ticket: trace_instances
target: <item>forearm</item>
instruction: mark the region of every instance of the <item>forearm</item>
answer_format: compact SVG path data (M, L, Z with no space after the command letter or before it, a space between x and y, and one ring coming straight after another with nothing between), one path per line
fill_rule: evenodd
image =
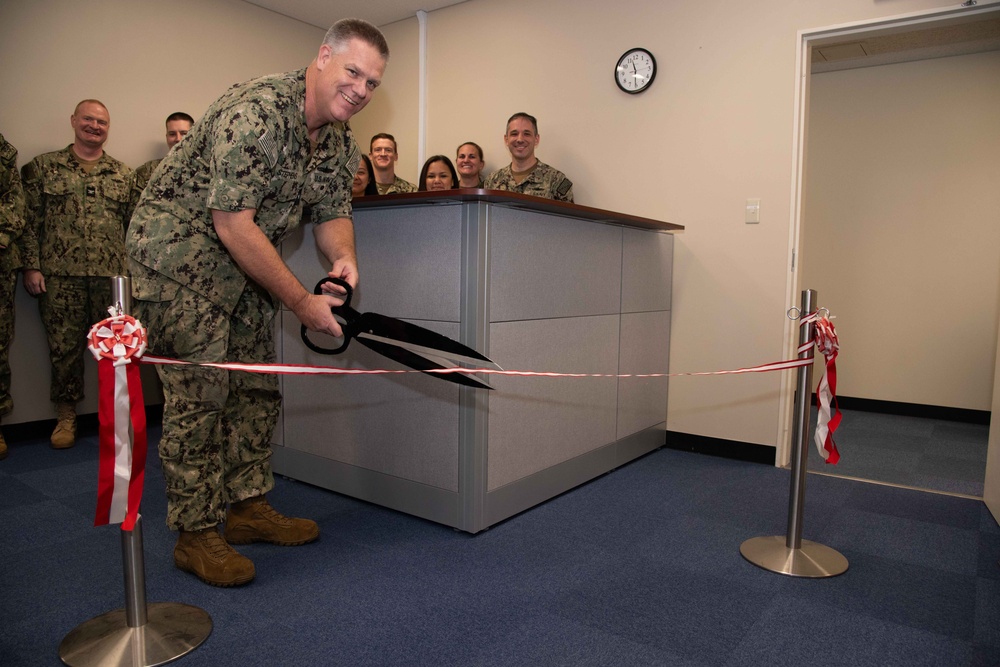
M314 235L318 247L330 263L335 272L347 271L347 275L340 275L355 287L357 282L357 262L353 222L348 218L339 218L324 222L314 226Z
M255 209L236 212L212 211L214 225L221 241L235 261L248 276L278 298L284 305L293 310L309 293L289 269L269 240L254 222Z

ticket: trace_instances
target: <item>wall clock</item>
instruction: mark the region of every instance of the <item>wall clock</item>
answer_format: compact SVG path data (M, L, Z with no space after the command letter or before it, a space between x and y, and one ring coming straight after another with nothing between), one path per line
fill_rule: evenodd
M630 94L636 94L642 92L648 88L655 78L657 68L655 59L649 51L643 48L632 48L625 52L618 60L614 73L616 85L623 91Z

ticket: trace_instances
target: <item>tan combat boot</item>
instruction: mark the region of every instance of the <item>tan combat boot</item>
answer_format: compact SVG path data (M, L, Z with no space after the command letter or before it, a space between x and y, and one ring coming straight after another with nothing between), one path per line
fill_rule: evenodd
M174 551L175 567L194 574L203 581L213 586L228 587L245 585L255 578L255 568L252 561L240 554L227 543L218 532L217 526L197 531L180 531Z
M6 458L8 454L8 448L5 440L3 436L2 431L0 431L0 461Z
M57 419L57 424L50 438L51 446L55 449L66 449L74 446L76 433L76 421L75 404L69 403L60 403L56 405Z
M232 544L246 544L254 542L266 542L286 546L300 545L316 540L319 535L319 527L313 520L285 517L271 507L263 495L231 504L228 513L225 530L226 540Z

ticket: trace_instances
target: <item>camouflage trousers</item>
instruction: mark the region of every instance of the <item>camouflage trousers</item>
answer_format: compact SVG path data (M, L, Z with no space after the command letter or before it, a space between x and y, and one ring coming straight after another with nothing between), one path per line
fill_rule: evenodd
M88 332L94 324L108 317L108 308L111 304L111 281L109 277L74 277L47 275L45 279L46 292L39 295L39 312L47 335L50 354L51 370L50 400L56 403L76 403L84 398L84 358L89 355L86 350Z
M13 401L10 393L11 385L11 371L9 363L9 350L14 335L15 317L14 307L17 272L0 270L0 417L12 411L13 407Z
M224 523L228 504L268 492L274 485L270 461L270 443L281 405L277 376L194 366L156 366L164 391L163 431L159 446L168 502L167 523L169 528L194 531ZM137 301L134 310L148 332L148 349L152 354L189 361L212 362L229 361L262 363L274 361L273 307L251 289L245 290L232 316L193 291L176 284L176 296L170 301Z

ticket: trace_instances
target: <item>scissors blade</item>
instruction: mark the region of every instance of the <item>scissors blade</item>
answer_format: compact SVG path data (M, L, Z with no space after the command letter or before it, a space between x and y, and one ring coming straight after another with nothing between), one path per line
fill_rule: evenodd
M500 366L484 355L473 349L434 331L394 318L369 312L361 315L357 335L358 339L366 338L404 349L419 355L450 360L449 365L463 363L478 367L486 367L496 370L503 370Z
M445 367L452 367L459 363L467 364L474 367L503 370L500 366L488 359L478 359L470 356L448 352L435 348L364 332L357 335L358 340L363 338L395 346L409 351L438 363Z
M384 356L416 370L424 372L434 377L454 383L475 388L493 389L493 387L478 378L466 373L427 373L428 371L456 367L451 365L441 365L435 361L401 348L391 343L386 343L366 337L358 336L357 341L363 345Z

